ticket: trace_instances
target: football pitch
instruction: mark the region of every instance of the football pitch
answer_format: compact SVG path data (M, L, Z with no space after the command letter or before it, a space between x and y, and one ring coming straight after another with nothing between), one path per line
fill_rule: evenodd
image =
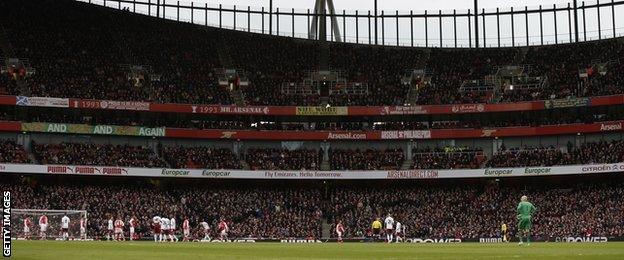
M12 241L12 259L61 259L65 260L78 259L624 259L624 242L594 243L533 243L529 246L519 246L515 243L503 244L485 244L473 243L451 244L416 244L350 243L338 244L334 243L316 244L247 243L165 243L143 242L72 242L50 241Z

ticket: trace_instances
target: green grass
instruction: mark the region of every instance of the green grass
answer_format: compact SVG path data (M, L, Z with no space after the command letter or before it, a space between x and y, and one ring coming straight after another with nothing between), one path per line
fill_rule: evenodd
M482 244L474 243L452 244L408 244L356 243L296 244L262 243L173 243L158 244L151 242L70 242L48 241L13 241L13 259L61 259L65 260L78 259L210 259L371 259L624 259L624 243L620 242L596 243L534 243L529 246L519 246L515 243L505 244Z

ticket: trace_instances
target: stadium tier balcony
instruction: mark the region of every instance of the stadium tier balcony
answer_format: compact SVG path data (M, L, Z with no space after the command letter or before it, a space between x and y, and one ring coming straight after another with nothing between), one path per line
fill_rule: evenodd
M31 161L27 153L22 145L17 144L13 141L9 140L0 140L0 162L7 163L30 163Z
M244 105L320 105L325 102L335 106L446 104L520 101L616 94L623 93L624 80L621 72L624 63L619 59L624 53L623 43L618 39L574 44L527 48L438 49L395 48L338 43L330 43L328 49L323 49L315 42L211 28L206 28L67 1L58 1L38 3L11 0L4 1L0 21L7 24L7 34L17 56L28 59L37 72L24 79L27 91L18 91L14 83L0 78L0 92L36 96L186 103L233 104L230 89L218 84L214 69L226 67L239 68L246 72L250 84L242 87ZM360 82L367 85L366 94L282 94L280 86L288 82L303 82L306 71L317 69L320 51L329 51L329 68L344 71L346 82ZM523 78L513 78L508 82L503 77L517 77L543 78L544 84L528 88L510 87L510 83ZM402 80L405 70L427 70L426 83L416 85ZM506 66L532 68L522 76L506 73L499 75L497 69ZM487 88L463 88L466 82L478 82L489 81ZM139 73L127 68L150 68ZM53 15L61 12L68 15L62 16Z
M486 159L481 148L451 147L447 147L443 148L424 148L422 149L416 148L412 150L413 158L412 157L413 163L412 168L417 169L472 169L481 168L482 164Z
M492 167L511 167L534 166L551 166L556 165L589 164L612 163L621 162L624 158L624 142L620 140L604 141L585 143L578 147L568 144L566 148L544 147L528 147L508 149L504 147L487 162L485 166Z
M249 165L251 170L320 170L322 155L320 151L309 149L303 149L291 150L285 149L251 148L246 151L245 160Z
M178 146L174 147L163 147L163 155L166 161L174 168L193 168L216 169L241 169L242 167L235 154L233 154L231 150L223 148L197 147L185 147Z
M329 152L331 168L333 170L398 170L402 165L405 158L404 153L402 149L387 149L383 150L363 149L331 149Z
M165 161L158 157L152 149L140 146L101 144L73 143L45 144L32 143L34 157L42 164L86 165L103 166L119 166L142 167L166 167Z

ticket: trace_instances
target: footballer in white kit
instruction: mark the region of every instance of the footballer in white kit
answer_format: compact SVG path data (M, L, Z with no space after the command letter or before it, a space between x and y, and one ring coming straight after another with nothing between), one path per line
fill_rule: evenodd
M135 234L135 229L137 225L137 221L135 216L132 216L130 220L129 221L129 240L134 240Z
M403 224L398 221L396 221L395 229L396 243L399 243L399 240L403 241L402 225Z
M175 236L176 226L176 221L174 217L172 216L170 220L170 239L173 241L178 242L178 239L176 235Z
M87 239L86 235L87 221L84 217L80 219L80 235L81 239L85 240Z
M388 244L389 243L393 241L393 237L394 227L395 222L391 215L389 214L388 214L384 221L385 225L387 240Z
M167 218L163 218L165 217L161 218L161 226L163 236L162 234L160 241L161 242L165 241L169 238L170 234L170 220Z
M70 220L68 216L64 215L61 220L61 226L62 236L63 240L67 240L69 236L68 233L69 226L70 222Z
M114 226L114 221L112 217L108 220L107 231L107 240L111 240L113 236Z
M204 233L204 239L203 237L202 241L209 241L211 240L210 235L210 225L206 222L201 222L200 225L202 226Z

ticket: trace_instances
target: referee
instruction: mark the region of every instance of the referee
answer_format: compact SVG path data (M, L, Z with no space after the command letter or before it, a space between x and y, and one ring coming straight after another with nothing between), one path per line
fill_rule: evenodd
M381 231L382 225L382 224L379 217L377 217L372 223L373 237L374 237L379 240Z

